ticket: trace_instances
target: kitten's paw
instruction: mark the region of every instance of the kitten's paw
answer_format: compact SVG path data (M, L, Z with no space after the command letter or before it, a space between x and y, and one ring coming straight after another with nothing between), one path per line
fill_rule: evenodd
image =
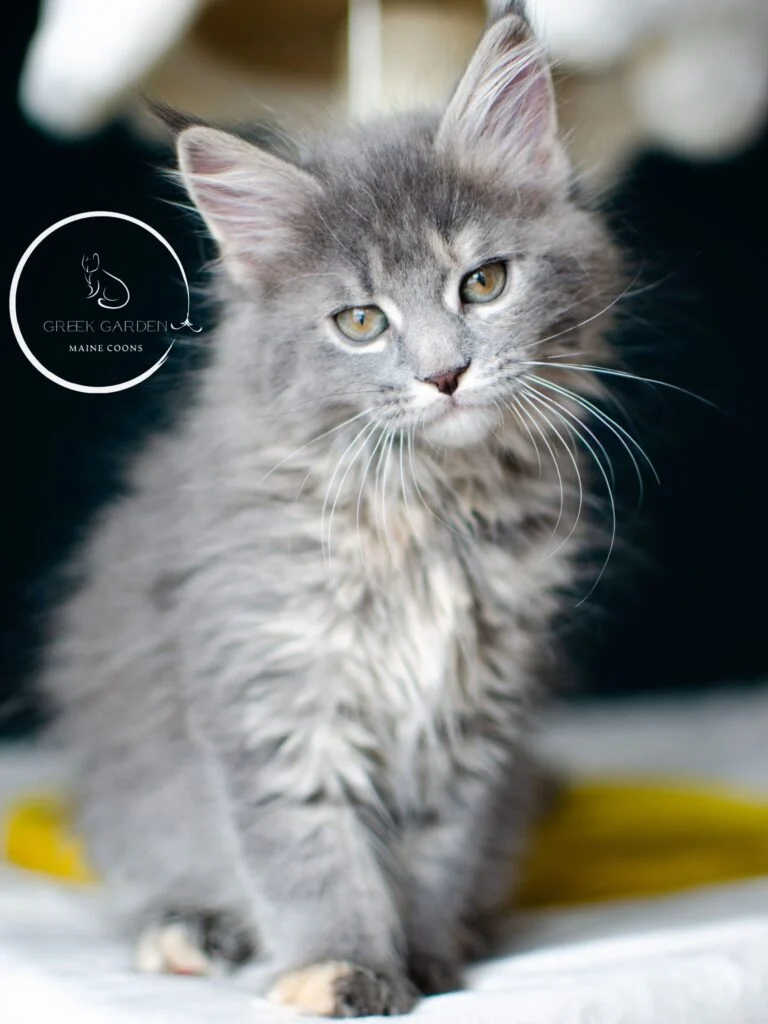
M462 987L461 968L459 963L455 960L437 955L421 953L410 953L407 962L407 971L412 982L424 996L436 995L454 991Z
M406 977L374 970L344 961L328 961L283 974L267 996L271 1001L302 1013L339 1018L352 1018L379 1015L396 1015L408 1013L418 999L418 994Z
M168 914L161 923L150 925L140 935L135 948L135 964L138 970L145 973L163 973L210 976L220 973L220 967L242 964L254 954L254 946L242 927L224 914L201 913L188 915Z
M214 973L214 962L198 944L194 930L185 922L180 920L149 926L141 933L136 944L134 960L136 968L142 973L163 973L208 976Z

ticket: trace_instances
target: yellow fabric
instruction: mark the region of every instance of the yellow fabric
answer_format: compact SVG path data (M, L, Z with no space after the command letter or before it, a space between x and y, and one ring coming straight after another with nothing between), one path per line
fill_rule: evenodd
M549 816L537 827L514 900L516 906L537 907L654 895L768 874L768 802L723 790L699 788L656 780L581 781L564 790ZM66 802L52 794L21 799L5 816L4 855L18 866L77 882L94 882L77 836L72 831L70 810Z
M529 907L572 904L656 895L707 885L734 881L768 873L768 802L722 789L698 787L655 779L643 780L584 781L566 790L547 819L538 826L534 842L523 864L522 881L514 902Z
M71 809L65 800L54 794L23 798L9 809L5 822L3 851L8 860L21 867L77 882L90 882L96 880L87 865L81 842L72 830Z

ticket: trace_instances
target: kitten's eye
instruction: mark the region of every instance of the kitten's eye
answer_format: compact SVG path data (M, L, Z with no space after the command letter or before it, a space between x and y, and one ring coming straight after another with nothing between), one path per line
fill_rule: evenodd
M358 306L345 309L335 315L334 319L338 328L345 337L351 341L363 344L372 341L381 335L389 327L389 322L383 311L377 306L371 305L369 306Z
M493 262L484 265L466 275L461 281L459 289L460 299L467 304L476 304L487 303L498 297L504 289L507 279L506 265L502 262Z

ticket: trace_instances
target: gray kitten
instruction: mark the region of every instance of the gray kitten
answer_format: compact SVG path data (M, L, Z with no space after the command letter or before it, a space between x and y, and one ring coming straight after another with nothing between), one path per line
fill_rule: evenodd
M557 133L549 74L523 18L512 12L491 24L443 116L396 118L315 142L289 159L203 125L186 128L177 139L181 174L221 251L220 293L224 314L194 401L175 431L150 443L131 468L129 494L104 512L81 558L82 584L57 618L43 682L60 707L60 729L77 757L80 814L90 856L138 939L137 964L146 970L206 973L259 947L274 966L271 999L299 1010L334 1016L406 1013L420 994L454 989L478 932L505 900L536 792L525 744L527 722L553 662L552 620L575 571L583 493L574 438L591 448L579 396L595 389L592 374L558 367L601 358L605 311L617 294L618 259L599 219L580 204Z

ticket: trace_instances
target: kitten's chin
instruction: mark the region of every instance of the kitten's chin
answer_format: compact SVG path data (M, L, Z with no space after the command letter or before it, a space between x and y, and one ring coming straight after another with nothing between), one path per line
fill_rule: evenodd
M484 441L498 422L498 415L495 410L472 407L457 407L423 428L424 437L432 444L444 447L471 447Z

